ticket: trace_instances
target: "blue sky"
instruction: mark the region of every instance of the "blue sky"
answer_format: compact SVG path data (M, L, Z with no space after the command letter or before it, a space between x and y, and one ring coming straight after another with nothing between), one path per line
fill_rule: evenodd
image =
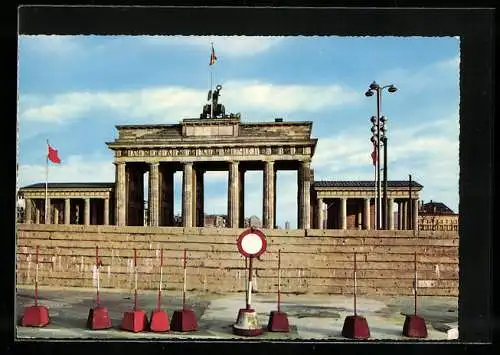
M243 121L272 121L276 116L292 121L313 121L313 136L320 140L312 163L316 180L373 180L369 117L376 113L376 99L363 96L369 85L375 79L380 85L395 84L399 89L395 94L383 93L382 112L389 118L389 179L406 180L409 174L425 187L420 195L424 201L441 201L458 212L459 82L459 39L454 37L299 37L103 36L19 36L19 186L45 181L46 138L59 150L62 164L50 167L49 181L114 181L113 155L104 143L115 139L117 124L177 123L184 118L199 117L210 83L209 59L211 41L219 58L213 69L214 83L223 85L220 99L228 112L240 112ZM296 225L296 172L278 172L277 223L282 226L286 220ZM205 179L205 213L227 213L227 172L208 172ZM262 214L262 172L249 172L246 181L246 216ZM175 176L176 210L180 212L180 175Z

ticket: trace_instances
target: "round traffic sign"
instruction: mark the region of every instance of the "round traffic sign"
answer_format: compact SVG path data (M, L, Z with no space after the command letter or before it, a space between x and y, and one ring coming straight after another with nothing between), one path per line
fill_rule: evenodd
M248 257L257 257L261 255L266 250L267 244L265 236L259 229L250 228L241 233L237 240L237 246L239 251L243 256Z

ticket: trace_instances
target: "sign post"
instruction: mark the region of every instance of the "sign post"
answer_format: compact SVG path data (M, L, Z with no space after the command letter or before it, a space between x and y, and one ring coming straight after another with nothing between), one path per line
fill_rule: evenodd
M94 307L90 309L87 321L87 328L92 330L96 330L107 329L112 327L111 320L107 309L101 305L100 298L100 286L99 282L100 272L100 267L102 263L99 257L99 249L96 245L96 262L95 266L97 283L96 284L96 303Z
M281 248L278 251L278 266L277 271L278 275L277 300L277 311L271 311L268 323L268 330L272 332L289 332L290 329L289 326L288 318L286 313L281 311L281 275L280 271L281 265Z
M407 337L414 338L426 338L428 334L426 326L425 319L417 314L417 289L418 285L417 274L417 254L415 251L414 256L414 311L414 315L408 314L406 316L403 328L403 335Z
M342 336L353 339L365 339L370 337L370 332L368 324L366 318L363 317L357 314L357 254L358 253L354 252L353 263L353 285L354 315L347 316L344 321L344 324L342 330Z
M182 260L183 269L184 271L183 288L182 309L174 311L172 318L171 325L171 330L183 332L194 331L197 329L198 325L196 315L193 309L186 307L186 297L187 263L187 251L185 248Z
M135 333L143 331L148 328L148 323L147 316L145 311L138 308L138 278L137 255L137 251L134 247L133 253L134 275L134 300L133 309L125 312L122 319L121 329Z
M251 306L252 282L253 259L263 254L267 247L267 242L264 233L257 229L251 228L242 232L237 239L237 246L238 250L244 257L248 258L249 262L248 289L246 293L246 308L240 309L238 315L236 323L233 326L233 333L237 335L248 336L256 336L262 334L262 329L259 324L255 310Z
M39 245L36 248L36 257L35 261L36 265L34 292L34 305L27 307L25 310L21 320L21 326L38 327L43 327L49 324L49 312L47 307L38 304L38 283L39 251Z
M151 332L166 332L170 330L170 325L168 316L167 312L161 309L161 301L162 295L161 295L163 280L163 248L160 251L160 273L158 294L157 305L156 309L152 311L149 324Z

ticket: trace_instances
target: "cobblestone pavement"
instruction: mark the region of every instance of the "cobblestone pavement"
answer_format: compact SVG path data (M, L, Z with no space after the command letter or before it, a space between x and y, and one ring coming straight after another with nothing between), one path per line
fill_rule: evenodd
M232 326L236 320L239 309L245 307L245 293L240 293L224 295L187 293L186 305L193 309L197 317L198 327L196 331L183 333L179 332L155 333L146 331L138 333L127 332L120 329L123 313L133 308L133 293L126 290L101 290L101 304L108 309L113 328L105 330L90 330L86 328L86 322L90 308L95 304L95 290L85 289L67 289L39 288L39 303L49 309L50 324L42 328L34 328L17 326L17 338L22 339L44 338L59 339L167 339L246 339L232 334ZM276 296L270 295L252 294L252 306L256 311L264 333L254 339L346 340L340 335L345 317L353 314L353 301L351 296L325 295L282 295L281 310L287 314L290 325L290 333L275 333L266 331L270 311L277 309ZM413 314L413 297L378 297L374 298L358 297L357 304L357 313L367 319L372 339L393 340L409 340L401 335L406 314ZM426 321L428 332L428 340L442 340L453 339L457 336L458 318L458 297L418 297L418 312ZM171 318L174 311L182 308L182 293L169 291L163 293L162 307ZM18 289L16 311L18 322L23 315L25 307L33 304L33 289ZM157 293L149 291L139 291L138 306L149 314L156 307Z

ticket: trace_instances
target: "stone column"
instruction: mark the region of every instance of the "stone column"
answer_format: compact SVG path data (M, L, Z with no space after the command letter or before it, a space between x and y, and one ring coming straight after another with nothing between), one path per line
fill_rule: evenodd
M297 228L299 229L303 227L302 214L303 196L302 194L303 186L302 171L300 167L299 167L297 171Z
M396 201L398 214L397 227L398 230L401 230L402 228L402 217L401 215L402 211L402 207L400 201Z
M37 207L39 206L35 206L35 224L40 224L40 208Z
M238 228L239 226L240 220L239 216L240 208L239 200L240 196L239 189L238 190L240 180L239 173L239 162L229 162L228 183L228 228Z
M364 201L363 217L364 217L363 225L364 229L369 230L370 230L370 198L365 198Z
M25 207L24 222L27 224L31 224L32 220L32 200L30 199L25 199Z
M188 162L184 163L183 186L183 191L182 195L183 201L182 212L182 216L183 226L188 228L193 226L193 213L192 209L193 205L192 201L193 197L193 189L192 185L193 175L193 162Z
M59 210L57 206L58 205L54 205L54 219L53 224L59 224Z
M274 199L275 199L274 192L275 191L274 184L274 162L272 161L265 162L263 188L264 186L263 201L263 222L264 228L274 229L274 208L275 204Z
M412 214L413 214L412 218L413 222L412 227L413 230L418 230L418 216L419 200L417 199L413 199L413 203Z
M394 230L394 216L393 207L394 199L392 198L388 198L388 204L387 208L388 212L388 229L390 230Z
M339 210L340 216L339 214L340 225L340 229L346 229L347 227L347 217L346 212L347 208L347 199L345 198L340 198L340 206Z
M398 205L399 215L399 228L400 230L404 230L405 228L405 209L404 202L401 200L400 200Z
M70 216L71 212L70 206L70 199L68 198L65 199L64 216L64 224L67 225L71 224Z
M90 223L90 200L89 198L85 198L84 203L84 225L89 225Z
M198 224L198 182L197 182L199 175L199 171L196 165L193 164L191 184L191 190L192 198L191 196L192 210L192 226L197 228Z
M144 226L147 218L145 215L145 211L144 188L144 177L145 169L141 169L138 167L136 167L136 171L134 172L134 176L135 194L134 199L136 202L136 225Z
M241 166L241 164L239 164L239 177L238 186L239 196L238 203L239 201L238 207L239 211L238 214L239 220L238 225L239 223L239 228L244 228L245 213L244 206L244 183L245 171Z
M299 194L298 203L299 216L298 221L298 229L310 229L310 174L311 176L310 161L302 161L299 169L298 176L298 196Z
M317 201L317 207L316 205L317 211L317 219L318 229L323 229L323 225L324 217L323 215L324 207L323 199L322 198L318 198Z
M405 204L406 225L406 230L411 230L412 228L412 214L411 207L412 207L410 199L406 199Z
M409 199L406 201L406 205L407 223L407 230L412 230L413 220L412 201L413 200Z
M105 198L104 201L104 225L109 225L109 217L110 213L109 208L109 198Z
M401 206L398 199L397 201L396 199L397 211L398 212L397 214L396 229L399 230L401 229Z
M127 193L126 180L126 162L115 162L116 170L116 175L115 180L116 180L115 203L115 213L116 225L121 226L125 226L127 222L126 220L127 200L126 191Z
M274 179L273 184L273 204L274 202L273 209L273 222L275 226L277 223L277 218L276 220L277 212L277 171L274 167L273 175Z
M159 162L150 163L149 171L148 192L148 201L149 223L150 226L158 226L159 216Z
M50 224L51 222L51 199L49 198L47 198L47 202L44 201L44 208L45 208L44 212L45 224Z

